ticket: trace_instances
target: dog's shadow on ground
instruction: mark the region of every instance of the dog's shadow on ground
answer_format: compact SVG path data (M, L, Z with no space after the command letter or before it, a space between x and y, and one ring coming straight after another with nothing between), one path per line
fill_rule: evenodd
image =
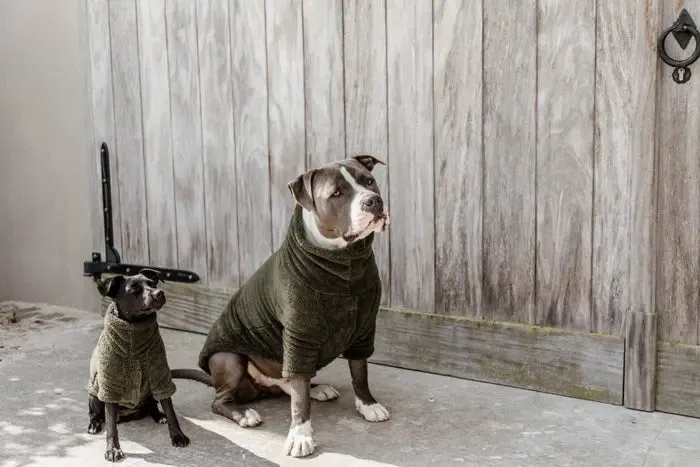
M108 463L103 458L106 444L104 430L98 434L90 435L86 433L88 419L85 404L68 397L64 397L44 405L32 405L22 409L18 403L18 411L12 421L0 420L0 432L5 442L0 457L0 465L16 467L39 465L73 465L77 459L83 460L88 456L97 465L124 465ZM140 459L149 464L178 466L189 465L213 466L218 465L236 465L267 466L276 465L240 447L225 437L203 428L180 417L181 425L190 440L189 447L179 448L172 446L166 425L153 422L150 418L118 424L121 446L126 455L126 460Z
M183 429L193 442L189 448L204 452L192 457L212 458L219 462L245 460L256 466L254 459L264 465L275 465L293 463L294 458L284 455L283 448L291 420L289 397L280 397L258 401L244 406L255 410L262 416L263 424L252 428L241 428L233 422L211 412L209 406L213 392L197 383L179 381L178 385L182 400L178 405ZM384 437L395 427L390 423L373 423L365 421L354 409L354 394L348 380L345 384L337 384L322 377L316 382L331 384L340 391L340 399L326 402L312 401L312 424L317 447L312 455L299 459L299 463L323 456L325 461L340 465L391 465L392 460L385 454L380 456L376 449L377 434L383 432ZM167 455L161 457L155 452L147 458L154 462L168 463Z
M180 420L181 427L190 440L189 446L180 448L172 446L168 432L167 425L156 425L152 420L148 419L125 423L119 426L121 438L126 441L121 444L127 459L141 459L150 464L176 466L195 465L199 466L240 465L263 467L278 465L256 455L250 451L245 449L223 436L190 422L181 415ZM97 437L104 443L104 433L100 433Z
M261 425L251 428L242 428L221 416L212 414L209 408L213 394L210 388L204 388L199 383L179 381L178 386L181 398L178 404L185 431L200 451L208 436L217 438L210 448L217 451L214 457L218 461L231 460L232 448L238 452L246 452L246 458L255 457L272 463L263 465L299 465L305 461L317 459L314 465L392 466L397 460L394 449L387 449L387 443L403 445L402 437L396 434L406 434L407 422L399 413L394 413L390 421L379 423L366 422L354 407L354 396L349 377L342 380L322 374L313 381L332 385L341 393L337 400L324 402L312 401L312 424L316 449L312 455L298 459L284 455L283 448L291 420L289 397L280 397L258 401L244 406L256 410L264 421ZM378 388L376 396L390 401L389 394ZM148 459L161 461L156 454ZM412 429L421 429L410 422ZM209 451L208 445L203 455L207 456ZM190 429L194 435L190 437Z
M39 388L28 394L19 393L5 399L5 403L13 404L16 408L13 418L0 420L0 437L4 446L0 451L0 466L20 467L39 465L72 465L89 457L97 465L119 465L130 464L129 460L139 459L148 464L180 466L189 465L215 466L220 465L272 466L276 464L259 457L223 436L190 422L180 414L179 418L183 430L190 439L190 445L182 448L172 446L166 424L157 424L149 417L139 420L118 424L121 446L126 456L125 462L113 464L103 460L106 445L104 428L99 434L87 434L88 423L86 397L78 397L69 390L67 396L63 395L63 388ZM35 397L46 399L40 405ZM15 381L18 388L27 388L18 384L23 381ZM22 401L30 402L23 406Z

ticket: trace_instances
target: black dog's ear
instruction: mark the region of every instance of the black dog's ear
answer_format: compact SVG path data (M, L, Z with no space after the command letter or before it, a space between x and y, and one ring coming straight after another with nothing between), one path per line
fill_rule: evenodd
M292 195L297 203L307 210L312 211L314 206L314 201L312 184L315 170L311 170L300 175L295 179L287 184Z
M140 271L140 273L149 279L155 282L157 285L159 281L164 283L165 282L158 271L151 269L145 268Z
M378 164L382 165L386 165L384 162L370 155L357 155L352 157L359 162L370 171L372 171L374 167Z
M124 276L119 275L106 279L98 283L98 290L101 295L113 298L117 295L118 292L125 280Z

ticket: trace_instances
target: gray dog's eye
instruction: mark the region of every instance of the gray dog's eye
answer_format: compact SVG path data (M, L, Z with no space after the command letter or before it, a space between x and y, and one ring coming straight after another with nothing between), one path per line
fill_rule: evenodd
M372 185L374 184L374 180L372 179L368 179L367 183L368 185Z
M337 190L330 196L335 197L339 197L341 194L342 193L338 190Z

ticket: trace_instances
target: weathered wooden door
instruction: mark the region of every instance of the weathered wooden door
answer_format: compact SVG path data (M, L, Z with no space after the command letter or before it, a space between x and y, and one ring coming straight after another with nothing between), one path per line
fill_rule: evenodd
M700 416L700 343L698 334L700 306L700 105L700 83L696 64L690 67L695 76L684 84L677 84L672 78L672 68L663 63L659 77L657 120L659 191L658 238L658 279L656 291L656 308L658 315L658 361L656 405L658 410L696 416ZM696 22L700 17L700 0L688 0L682 2L670 1L664 2L662 28L672 26L684 6ZM685 51L681 49L672 35L666 42L666 48L672 57L678 59L688 57L699 43L692 38Z
M162 317L163 325L205 333L231 293L280 245L293 205L285 183L307 168L348 155L368 152L387 162L376 174L389 203L393 226L377 240L376 251L385 289L377 337L376 362L645 408L653 391L653 350L656 188L654 174L657 59L655 48L662 6L660 0L488 0L88 0L96 149L105 140L114 151L116 245L125 261L195 270L203 279L196 287L169 285L170 302ZM668 110L668 124L677 132L681 117ZM671 92L691 95L700 79ZM695 253L694 232L684 231L690 249L681 253ZM690 150L678 159L691 161Z

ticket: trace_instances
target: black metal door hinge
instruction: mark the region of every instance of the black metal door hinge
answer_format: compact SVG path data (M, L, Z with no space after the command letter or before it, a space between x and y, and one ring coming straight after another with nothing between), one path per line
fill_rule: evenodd
M199 275L190 271L142 265L128 264L121 263L120 255L114 246L112 214L110 169L109 160L109 152L107 144L103 142L100 149L101 178L103 206L103 224L105 236L105 259L103 263L100 252L93 252L91 261L84 261L84 276L99 280L102 274L135 274L142 269L146 268L160 272L163 279L178 282L193 283L199 281Z

